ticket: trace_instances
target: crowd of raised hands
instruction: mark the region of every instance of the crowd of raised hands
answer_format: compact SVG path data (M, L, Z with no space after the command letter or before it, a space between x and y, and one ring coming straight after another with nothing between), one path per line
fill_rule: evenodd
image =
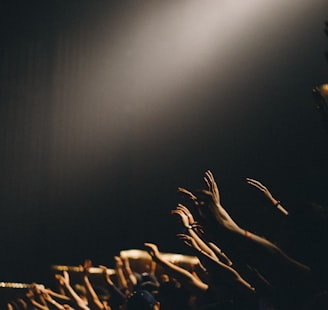
M157 244L145 242L143 250L150 259L137 269L133 267L128 256L114 256L115 265L110 274L108 267L102 266L97 267L101 272L101 277L95 280L90 271L93 267L91 260L86 260L73 280L69 269L55 274L56 288L49 288L39 284L32 284L24 293L6 302L7 310L36 309L44 310L53 309L65 310L74 309L94 310L139 309L163 309L167 310L212 309L328 309L328 279L317 275L318 267L291 257L287 250L268 239L242 227L236 222L222 205L220 192L213 175L210 171L206 171L204 177L204 189L193 191L183 188L178 188L180 202L171 213L177 219L182 231L176 235L181 241L181 252L176 254L192 253L195 263L183 264L177 262L165 253L161 252ZM279 200L275 199L269 190L259 181L247 178L247 183L262 192L272 205L274 212L279 212L283 218L292 216ZM313 255L325 255L325 244L321 244L323 253L313 253ZM326 240L327 235L319 240Z

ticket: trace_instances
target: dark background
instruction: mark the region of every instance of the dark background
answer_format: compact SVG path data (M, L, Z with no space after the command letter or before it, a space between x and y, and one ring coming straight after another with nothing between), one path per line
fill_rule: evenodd
M313 101L312 88L328 81L325 54L328 40L323 30L328 10L326 1L314 0L307 4L296 1L273 1L266 7L258 1L251 1L236 9L228 1L202 2L204 10L199 10L195 1L160 2L156 1L69 1L1 1L0 92L0 226L1 230L0 281L42 282L47 280L51 264L77 265L90 258L97 264L113 265L113 256L122 249L141 248L144 241L156 242L162 251L188 251L175 236L176 220L169 214L179 201L175 188L182 186L192 189L203 187L202 177L206 169L212 170L220 186L223 204L241 225L267 236L272 236L280 219L259 193L245 183L245 177L253 177L263 182L293 211L292 201L302 199L327 204L328 135ZM203 42L210 51L200 49ZM208 20L212 21L211 26L205 27Z

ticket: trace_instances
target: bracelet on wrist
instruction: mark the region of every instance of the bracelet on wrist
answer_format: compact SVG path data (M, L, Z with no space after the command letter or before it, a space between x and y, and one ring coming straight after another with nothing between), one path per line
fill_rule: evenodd
M274 204L275 207L278 207L278 205L281 205L281 201L277 200Z

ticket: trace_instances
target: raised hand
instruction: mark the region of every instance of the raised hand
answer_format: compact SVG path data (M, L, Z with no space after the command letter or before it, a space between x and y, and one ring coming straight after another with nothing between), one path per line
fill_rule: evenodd
M194 238L189 235L185 234L177 234L176 236L181 240L188 246L195 249L200 252L203 250L199 247L199 246Z
M56 274L55 277L61 286L70 286L70 282L69 273L67 271L63 271L63 275L59 274Z
M288 215L288 211L282 206L279 200L276 200L266 186L265 186L260 182L254 179L248 178L246 178L247 183L253 186L258 189L271 201L273 205L277 207L283 214Z
M205 173L204 180L207 185L208 189L212 194L215 204L220 205L220 195L218 187L213 175L211 171L209 170L208 169Z
M198 194L198 201L199 203L197 207L199 213L202 218L206 220L213 220L213 219L223 227L228 229L235 230L239 230L239 227L230 216L228 213L217 200L213 194L213 193L207 190L201 190Z
M103 265L102 265L97 266L101 269L106 281L107 281L108 284L112 286L113 285L114 285L113 281L111 280L110 276L107 271L108 268L107 267Z
M177 209L178 210L179 210L183 211L186 216L187 216L189 223L189 225L193 225L195 222L194 218L192 214L189 209L185 206L181 204L178 204Z
M205 173L204 180L207 185L207 189L197 191L197 196L188 190L183 188L178 188L179 192L189 198L194 204L200 216L206 221L214 219L218 223L225 228L230 229L235 231L240 229L238 225L235 223L227 212L222 206L221 203L219 190L213 175L208 169Z
M183 195L187 198L194 202L196 205L197 203L197 197L190 191L184 188L180 187L178 187L178 192Z
M171 214L175 214L180 216L181 221L184 227L188 227L192 224L190 224L190 219L183 209L181 204L179 204L177 208L177 209L171 211Z
M246 178L247 183L253 186L258 189L262 192L264 193L264 195L274 203L274 199L272 195L268 189L268 188L258 181L254 179L248 178Z
M117 268L123 268L123 263L122 258L118 256L114 256L115 263Z
M149 253L153 260L158 261L160 259L161 255L159 250L158 249L157 245L152 243L144 243L144 246L148 247L147 248L148 253Z

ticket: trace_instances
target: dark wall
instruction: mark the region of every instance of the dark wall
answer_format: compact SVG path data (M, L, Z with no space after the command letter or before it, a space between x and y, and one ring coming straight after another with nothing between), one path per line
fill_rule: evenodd
M232 49L230 71L223 73L219 60L204 82L191 84L186 95L173 97L163 90L158 99L144 103L134 95L132 82L140 86L137 74L132 81L129 74L135 64L133 50L127 46L138 46L129 30L121 31L126 37L119 37L120 29L142 11L132 0L123 4L104 1L30 1L26 2L10 1L1 5L0 88L0 169L1 235L0 281L44 281L51 264L80 264L87 256L99 264L112 264L112 256L121 249L142 247L143 241L153 241L166 251L186 250L175 237L175 222L169 214L178 201L176 186L195 188L203 186L202 177L205 169L211 169L217 177L227 209L244 224L270 234L279 218L260 208L265 203L253 189L246 188L245 177L254 177L264 182L285 202L301 198L326 203L326 189L328 138L314 105L311 88L327 81L327 64L323 56L328 43L323 31L326 5L320 1L303 18L302 27L294 24L292 18L280 48L274 45L283 35L277 27L275 37L261 36L257 44L244 50ZM169 46L163 55L175 52ZM152 90L144 86L146 93L152 95ZM258 57L253 57L253 50L258 51ZM275 25L269 32L274 34Z

